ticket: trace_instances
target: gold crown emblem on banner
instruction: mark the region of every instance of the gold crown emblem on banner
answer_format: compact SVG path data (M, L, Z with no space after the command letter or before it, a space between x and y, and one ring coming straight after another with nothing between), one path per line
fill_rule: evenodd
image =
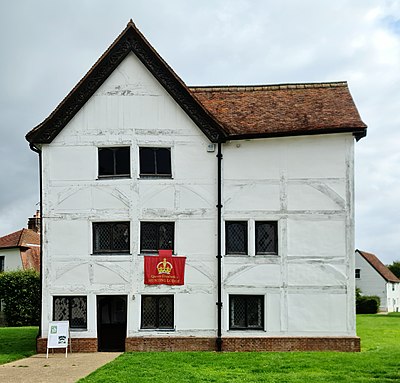
M158 263L157 266L158 274L170 274L173 267L171 263L166 261L166 258L164 258L163 261Z

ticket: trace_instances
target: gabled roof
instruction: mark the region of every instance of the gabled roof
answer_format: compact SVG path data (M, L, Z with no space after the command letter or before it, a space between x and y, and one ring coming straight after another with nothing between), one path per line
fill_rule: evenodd
M366 135L366 126L361 119L350 93L346 82L332 82L328 83L314 83L250 86L189 87L195 96L217 119L226 130L230 139L241 138L266 137L311 134L353 132L357 139Z
M95 64L48 117L26 135L26 139L32 144L50 143L60 132L98 89L129 53L133 52L165 89L212 142L224 140L225 132L219 124L209 113L193 96L184 83L160 56L135 26L131 19L127 26Z
M376 255L363 251L357 249L356 251L388 282L400 283L400 280L381 262Z
M20 230L7 235L0 238L0 248L5 248L26 247L30 247L30 245L40 245L40 235L36 232L32 230L24 228Z
M309 84L294 84L255 86L188 87L168 65L143 36L131 20L123 31L89 71L48 117L26 135L26 139L32 144L50 143L60 132L98 89L129 53L133 52L166 90L208 138L211 142L223 142L230 139L269 137L350 132L358 139L366 135L366 125L362 122L348 88L346 82Z

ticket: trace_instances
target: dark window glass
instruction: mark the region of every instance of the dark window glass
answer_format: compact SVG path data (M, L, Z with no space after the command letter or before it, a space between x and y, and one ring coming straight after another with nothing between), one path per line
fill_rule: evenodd
M155 148L142 147L139 148L140 164L140 176L162 176L167 177L172 175L171 170L171 153L169 148Z
M99 173L99 177L130 177L130 147L113 147L111 148L98 148Z
M226 254L248 254L247 243L247 221L230 221L225 223L226 235Z
M262 330L264 327L264 297L255 295L231 295L229 301L229 311L230 329L257 329Z
M83 329L87 328L87 296L76 296L72 297L62 296L54 296L53 299L53 321L66 321L68 320L70 324L70 328Z
M141 329L173 329L174 325L174 314L173 295L142 295L141 316Z
M129 252L130 248L130 226L129 222L103 222L101 223L93 223L93 252L96 253L124 252Z
M277 222L265 221L255 222L255 234L256 254L278 254L277 228Z
M360 277L360 269L355 269L355 278L359 279Z
M5 258L4 256L0 256L0 272L3 272L4 270L5 265L4 267L4 265L5 261L4 263Z
M141 222L141 252L147 252L156 253L160 250L174 250L174 222Z

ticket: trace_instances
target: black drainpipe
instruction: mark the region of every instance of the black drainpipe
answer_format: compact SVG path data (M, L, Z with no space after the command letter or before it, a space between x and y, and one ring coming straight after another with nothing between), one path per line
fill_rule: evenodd
M222 240L221 236L222 222L222 160L223 157L222 152L222 147L221 142L218 142L218 150L217 155L218 163L217 186L218 184L217 209L218 214L217 221L217 284L218 288L217 307L217 319L218 323L216 345L217 351L222 351L222 285L222 269L221 265L222 261L221 246Z
M42 323L42 298L43 280L42 282L43 276L43 259L42 261L43 253L43 226L42 191L42 154L41 150L35 147L33 143L30 143L30 149L38 154L39 158L39 182L40 180L39 186L40 202L39 206L40 214L40 301L39 299L40 305L39 328L38 330L37 339L41 337ZM36 345L37 347L37 342Z

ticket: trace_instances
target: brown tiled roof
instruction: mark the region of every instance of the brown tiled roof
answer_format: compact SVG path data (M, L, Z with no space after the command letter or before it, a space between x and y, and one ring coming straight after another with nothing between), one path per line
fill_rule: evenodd
M25 229L25 228L7 235L0 238L0 248L26 247L29 247L30 244L36 245L40 245L40 235L36 232L30 229Z
M259 86L188 87L161 57L140 32L131 20L125 29L80 81L49 116L26 135L26 139L32 144L50 143L59 133L129 53L133 52L210 140L214 142L232 139L346 132L353 132L357 139L366 135L366 126L361 120L346 83L291 84Z
M268 137L290 135L332 133L341 132L353 132L358 139L366 135L366 126L362 121L350 93L346 82L331 82L329 83L314 83L250 86L189 87L197 99L203 104L220 123L228 133L229 138L241 138L259 136L264 136Z
M356 252L357 252L376 270L386 281L391 282L400 283L400 280L381 262L376 255L363 251L357 249Z

